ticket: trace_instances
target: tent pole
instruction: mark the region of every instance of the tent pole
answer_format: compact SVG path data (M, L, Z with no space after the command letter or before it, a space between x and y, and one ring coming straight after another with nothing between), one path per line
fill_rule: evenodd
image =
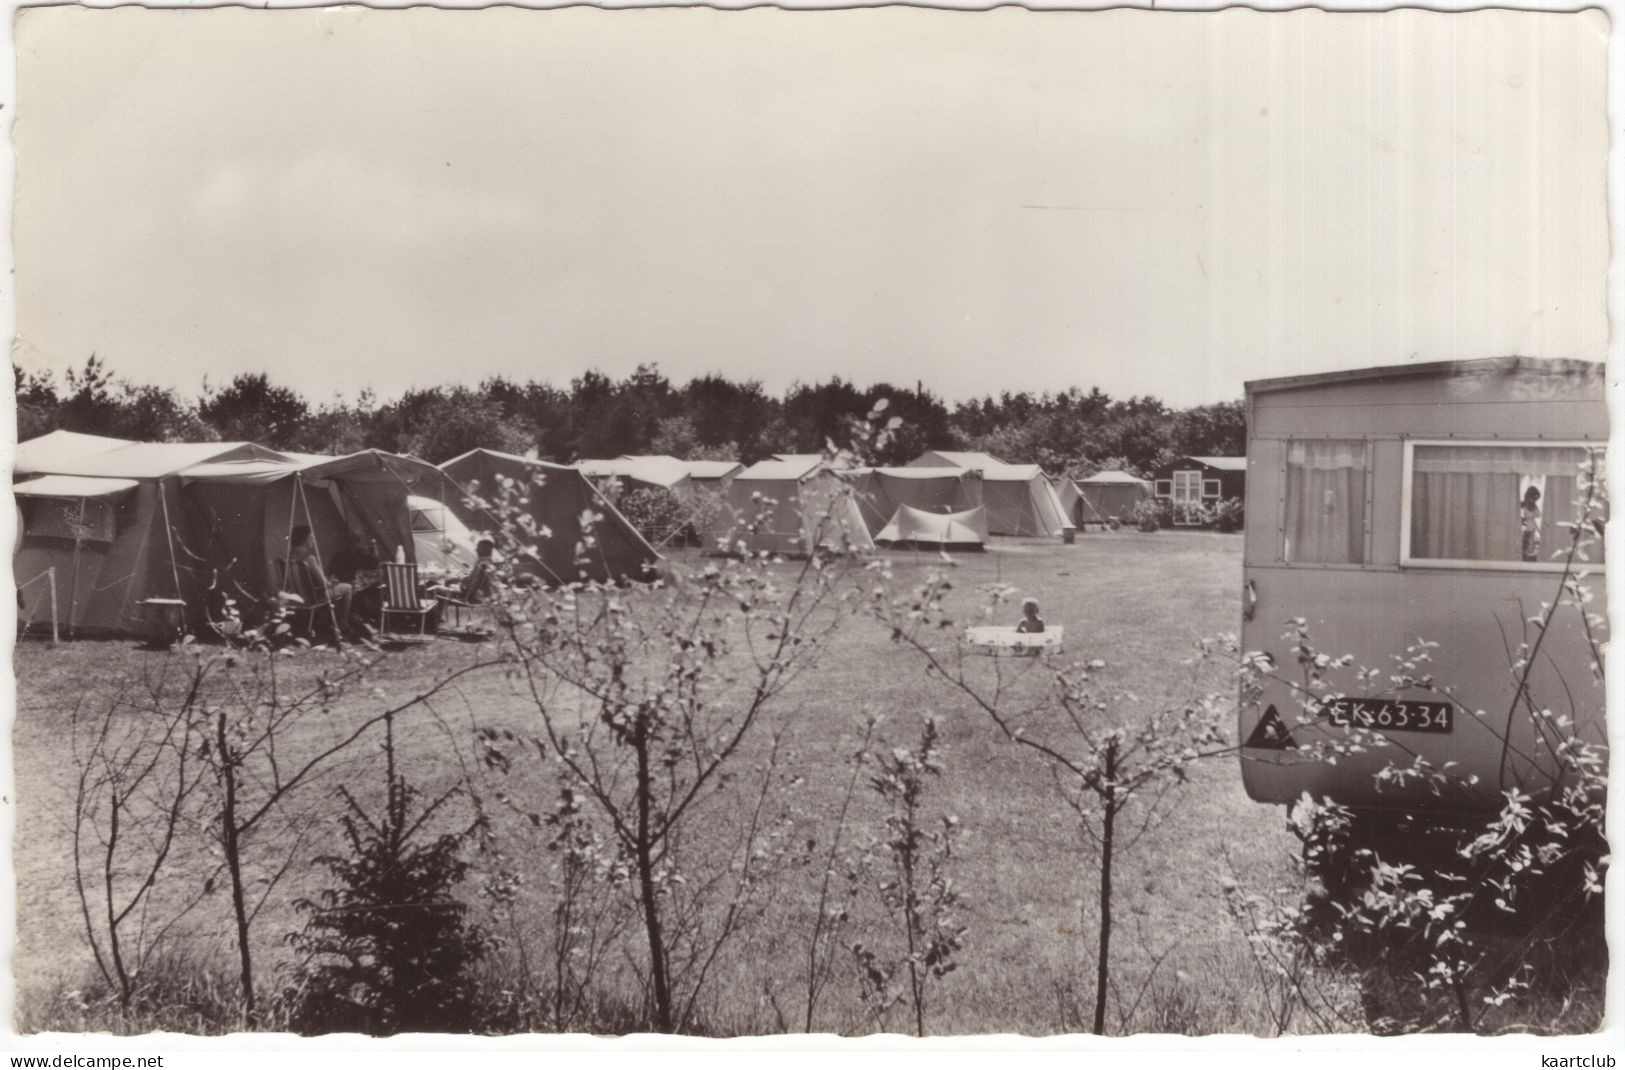
M167 496L161 480L158 484L161 505L163 513L167 544L171 559L172 575L175 587L175 596L177 600L182 600L181 587L178 574L178 564L175 553L171 520L167 504Z
M295 474L295 487L299 500L304 503L305 516L309 522L311 540L326 587L323 593L327 597L326 606L336 641L342 644L344 638L340 633L336 612L332 600L332 581L327 577L325 560L322 556L302 478ZM290 569L292 564L290 555Z
M56 584L56 570L54 565L48 569L49 579L52 628L52 647L57 646L59 641L58 626L58 606Z

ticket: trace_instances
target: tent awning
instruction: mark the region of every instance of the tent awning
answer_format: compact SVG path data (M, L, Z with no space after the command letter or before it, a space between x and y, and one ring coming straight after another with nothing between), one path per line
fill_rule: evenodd
M14 485L13 492L16 496L71 498L105 497L138 487L138 481L130 479L51 475L45 475Z

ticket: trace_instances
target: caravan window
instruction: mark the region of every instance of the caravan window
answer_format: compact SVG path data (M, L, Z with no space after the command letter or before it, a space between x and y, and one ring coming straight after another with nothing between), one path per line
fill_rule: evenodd
M1283 560L1296 563L1365 564L1367 452L1364 440L1305 440L1288 442L1286 475Z
M1570 546L1572 525L1582 518L1601 522L1605 506L1601 487L1602 449L1583 445L1518 444L1412 443L1407 445L1407 515L1403 519L1408 561L1459 565L1489 563L1499 567L1561 568L1555 556ZM1589 513L1585 502L1591 470L1598 472L1598 484ZM1587 552L1593 562L1602 560L1600 539Z

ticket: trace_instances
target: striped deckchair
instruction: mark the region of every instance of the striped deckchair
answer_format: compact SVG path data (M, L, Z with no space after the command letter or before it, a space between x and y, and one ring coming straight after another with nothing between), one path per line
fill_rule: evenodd
M432 598L425 601L419 598L417 582L417 568L415 564L387 562L382 565L384 577L383 605L381 613L381 639L389 642L406 643L431 642L434 638L427 628L437 602ZM393 619L405 617L409 628L415 622L416 631L398 630L392 626Z

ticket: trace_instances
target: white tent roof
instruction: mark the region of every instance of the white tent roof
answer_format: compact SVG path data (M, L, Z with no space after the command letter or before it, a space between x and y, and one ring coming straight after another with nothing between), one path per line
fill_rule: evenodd
M709 480L722 479L743 470L743 466L737 462L733 461L719 460L721 461L690 461L684 462L691 478L701 480Z
M1014 482L1026 482L1043 474L1041 468L1037 465L1009 465L999 464L980 470L984 481L993 482L1009 481Z
M55 430L19 444L15 453L14 469L17 474L53 470L53 466L76 463L86 457L104 453L112 449L134 444L127 440L63 430Z
M1105 470L1083 479L1075 480L1077 484L1100 485L1148 485L1148 481L1141 479L1121 470Z
M242 442L168 443L125 443L94 451L82 443L75 454L72 440L57 440L68 445L68 449L54 449L48 444L42 449L30 449L28 466L23 463L23 447L34 447L43 440L36 439L19 446L16 474L57 474L139 479L166 476L205 462L230 459L265 459L287 461L286 455L255 444Z
M979 451L954 451L932 450L928 454L942 459L953 465L963 468L984 469L989 468L1004 467L1003 463L988 453Z
M770 460L792 463L806 463L822 461L824 458L822 454L773 454Z
M31 479L13 486L13 493L19 497L28 496L71 498L86 498L106 496L138 487L138 481L130 479L51 475Z
M873 467L852 470L858 474L874 472L893 478L926 480L948 478L963 478L964 469L957 467Z
M823 466L823 458L818 455L799 455L792 459L782 459L766 460L756 463L737 475L736 480L787 480L798 481L813 473Z
M680 483L690 475L684 463L668 457L623 458L600 460L581 460L576 466L582 473L590 478L627 478L659 486L670 487Z

